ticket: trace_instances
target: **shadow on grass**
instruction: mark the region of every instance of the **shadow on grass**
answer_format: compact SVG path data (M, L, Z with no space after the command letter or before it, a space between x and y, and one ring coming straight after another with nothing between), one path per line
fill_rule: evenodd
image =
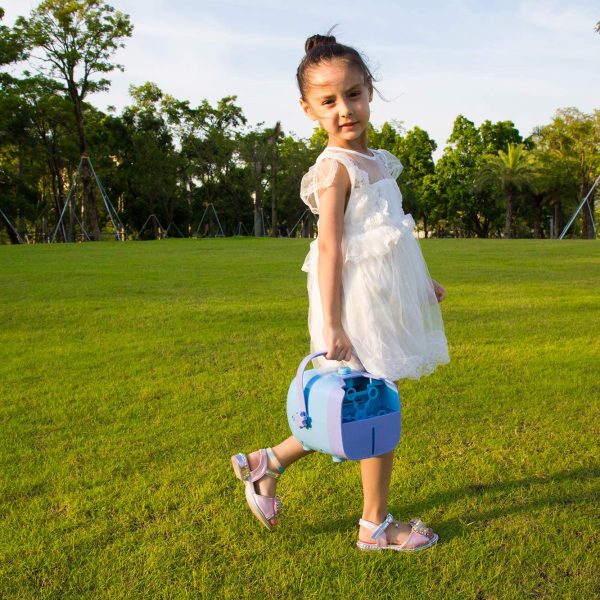
M436 493L424 501L406 505L392 505L389 510L403 519L413 518L432 511L446 510L452 504L466 501L474 497L493 506L488 510L478 512L472 508L467 509L464 515L444 520L437 519L431 524L445 541L464 535L470 526L477 524L481 525L491 520L517 514L528 513L551 506L579 504L589 502L590 506L597 501L597 494L591 489L588 494L564 493L557 491L553 494L542 495L537 489L529 491L532 497L530 501L524 500L516 501L509 496L515 491L526 492L533 486L570 482L590 482L600 477L600 468L590 466L572 470L565 470L552 475L536 476L517 480L486 484L474 484L461 488L456 488ZM314 532L341 531L356 526L356 518L340 518L312 527Z

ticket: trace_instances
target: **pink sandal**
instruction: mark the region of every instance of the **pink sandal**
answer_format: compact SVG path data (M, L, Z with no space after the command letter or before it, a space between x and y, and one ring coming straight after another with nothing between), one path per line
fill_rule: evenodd
M360 550L367 551L390 550L405 552L413 552L426 549L434 545L439 540L438 535L429 528L419 519L414 519L408 522L412 529L406 541L402 545L394 544L388 544L387 537L385 534L387 527L392 524L398 527L400 525L390 513L381 524L378 525L360 518L359 524L373 532L371 538L375 542L366 542L358 541L357 546Z
M274 527L270 522L271 519L277 516L281 508L281 501L277 496L273 497L263 496L257 493L255 488L254 483L266 475L278 480L280 476L285 470L275 455L271 448L259 450L260 456L259 466L252 470L250 469L247 455L239 453L231 457L231 461L234 472L237 478L241 480L245 485L245 491L246 499L251 511L261 523L271 531ZM267 467L269 458L277 471L276 472Z

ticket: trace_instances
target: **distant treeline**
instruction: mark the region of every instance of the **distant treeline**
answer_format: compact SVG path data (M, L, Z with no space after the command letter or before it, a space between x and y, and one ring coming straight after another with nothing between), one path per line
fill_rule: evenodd
M174 236L235 234L276 235L287 232L305 215L294 234L312 235L313 222L299 198L300 179L327 143L323 132L318 130L307 140L284 134L279 123L249 126L234 96L225 97L214 106L204 100L198 107L172 97L150 82L130 89L131 103L120 112L99 110L87 101L88 94L109 88L108 72L120 67L111 61L114 53L133 32L129 18L101 0L55 0L42 2L27 18L21 16L12 28L0 26L0 221L3 241L48 241L64 211L63 227L56 231L58 241L81 239L84 229L92 240L116 234L92 170L130 237ZM459 114L441 157L434 165L435 141L419 126L407 131L397 122L370 129L369 145L397 154L405 167L398 180L403 194L405 212L410 212L426 235L466 237L556 237L600 172L600 109L588 114L571 107L557 111L553 119L524 139L511 121L474 123ZM593 238L594 201L592 193L572 229L574 235ZM36 65L36 71L13 75L15 65ZM67 209L63 210L75 180L79 184Z

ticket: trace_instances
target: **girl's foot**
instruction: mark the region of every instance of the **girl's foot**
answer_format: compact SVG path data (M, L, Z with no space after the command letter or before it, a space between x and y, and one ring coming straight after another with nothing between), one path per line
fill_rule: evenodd
M401 545L405 543L409 537L412 531L412 527L406 523L396 522L391 524L386 528L385 532L389 544ZM359 535L359 541L367 543L372 542L371 536L373 531L363 526L360 526Z
M251 510L258 520L271 531L278 522L276 517L281 507L281 501L275 496L276 481L284 469L271 448L257 450L249 455L240 453L231 457L232 466L236 475L245 485L246 500Z
M255 490L261 495L271 497L275 497L275 491L277 486L278 480L265 474L262 478L254 482ZM248 455L249 469L254 470L259 466L260 460L260 451L255 451ZM267 467L273 471L277 471L277 466L273 464L271 458L267 457Z
M364 519L360 520L359 540L357 545L360 550L377 550L388 549L406 552L416 551L431 547L438 541L438 536L419 519L415 519L406 524L396 521L390 513L386 518L378 524Z

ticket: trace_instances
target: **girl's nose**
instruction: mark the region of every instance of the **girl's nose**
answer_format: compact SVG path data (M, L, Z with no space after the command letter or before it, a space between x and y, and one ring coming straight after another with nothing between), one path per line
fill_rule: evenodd
M341 102L340 107L340 116L343 117L348 117L352 114L352 110L351 109L347 104Z

